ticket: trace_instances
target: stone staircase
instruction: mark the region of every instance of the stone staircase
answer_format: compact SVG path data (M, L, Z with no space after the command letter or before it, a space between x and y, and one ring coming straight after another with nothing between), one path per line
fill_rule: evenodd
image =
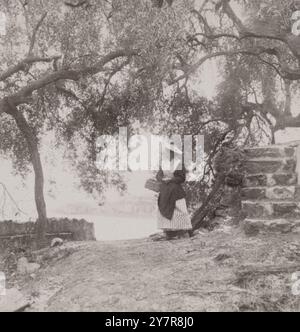
M284 232L300 232L300 174L299 170L300 162L300 142L284 145L280 145L258 148L251 148L244 150L247 156L247 160L245 164L246 174L242 190L242 209L246 217L245 223L247 226L254 227L260 230L269 232L275 231Z

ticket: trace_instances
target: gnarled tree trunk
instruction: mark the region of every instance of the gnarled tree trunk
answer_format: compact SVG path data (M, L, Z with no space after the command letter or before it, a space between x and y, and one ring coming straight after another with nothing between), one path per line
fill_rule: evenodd
M14 119L19 129L25 137L31 158L31 162L33 166L35 178L35 201L38 214L38 218L36 226L37 241L37 245L40 249L46 245L46 236L47 216L46 205L44 195L44 178L42 165L40 155L38 148L38 140L34 132L28 123L22 112L17 109L12 102L8 102L9 106L7 109L7 113L11 115Z

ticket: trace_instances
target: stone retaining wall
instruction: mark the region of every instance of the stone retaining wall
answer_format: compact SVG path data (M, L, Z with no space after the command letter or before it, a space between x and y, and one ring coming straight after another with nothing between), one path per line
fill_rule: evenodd
M273 145L266 147L249 148L245 149L248 158L245 164L247 173L244 180L241 197L242 199L242 210L246 217L245 223L248 228L249 224L258 230L268 231L300 232L300 141L281 145Z

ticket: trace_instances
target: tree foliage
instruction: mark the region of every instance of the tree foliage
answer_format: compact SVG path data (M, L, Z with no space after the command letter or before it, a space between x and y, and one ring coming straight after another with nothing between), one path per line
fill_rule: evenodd
M209 188L214 176L213 160L223 146L253 144L264 139L274 140L274 131L289 126L300 126L300 116L292 115L292 95L299 90L300 70L300 38L292 34L292 14L300 3L291 0L275 1L222 0L218 1L204 0L200 4L191 0L174 1L134 0L67 0L37 0L17 1L3 0L0 4L0 10L7 15L7 35L0 38L0 46L3 50L0 55L0 150L13 159L17 170L25 172L32 162L38 185L35 190L39 214L46 218L46 210L43 206L43 176L39 153L40 140L50 131L55 133L58 143L66 148L82 179L82 186L90 192L102 191L110 182L122 188L119 176L103 174L94 167L97 151L96 142L99 135L115 133L120 126L127 126L132 131L131 124L137 119L146 126L157 129L158 133L206 134L207 165L204 172L205 190ZM211 101L198 94L191 79L196 76L200 67L210 60L219 61L223 81L218 87L218 96Z

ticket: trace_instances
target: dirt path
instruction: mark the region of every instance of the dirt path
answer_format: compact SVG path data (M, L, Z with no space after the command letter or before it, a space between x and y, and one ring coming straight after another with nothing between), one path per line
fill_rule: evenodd
M269 276L253 280L243 285L238 284L236 272L244 265L256 265L293 264L300 261L300 244L297 236L286 236L247 238L238 231L220 231L199 235L195 239L170 242L153 242L149 240L105 242L70 244L60 250L67 252L67 257L50 260L34 279L30 278L23 286L23 292L34 300L31 310L62 311L231 311L266 310L270 311L285 310L299 310L300 299L291 294L290 275Z

